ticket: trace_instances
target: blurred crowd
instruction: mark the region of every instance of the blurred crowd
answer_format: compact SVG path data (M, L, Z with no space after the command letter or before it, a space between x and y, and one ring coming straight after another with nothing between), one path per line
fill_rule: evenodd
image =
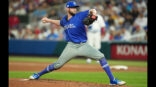
M147 33L148 31L148 27L147 23L148 17L147 19L148 14L147 5L147 0L77 0L77 1L80 6L77 11L80 11L87 10L91 8L95 8L97 11L103 18L105 22L106 26L105 28L101 30L101 37L102 37L101 41L142 41L147 41L148 37ZM38 40L51 40L60 41L64 40L63 33L63 28L59 26L53 24L47 23L45 24L41 22L41 17L46 16L49 18L56 19L60 19L66 14L64 9L65 5L65 3L69 0L9 0L9 9L8 7L9 15L9 22L8 39L17 39ZM18 16L22 16L20 15L28 15L29 20L28 23L22 23Z

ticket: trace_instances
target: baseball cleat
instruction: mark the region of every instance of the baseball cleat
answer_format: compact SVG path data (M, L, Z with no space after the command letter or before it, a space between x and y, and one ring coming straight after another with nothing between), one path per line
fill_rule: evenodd
M28 78L31 80L35 80L39 79L40 75L39 77L39 74L35 73Z
M124 81L119 80L115 78L113 81L110 81L110 85L123 85L127 83Z

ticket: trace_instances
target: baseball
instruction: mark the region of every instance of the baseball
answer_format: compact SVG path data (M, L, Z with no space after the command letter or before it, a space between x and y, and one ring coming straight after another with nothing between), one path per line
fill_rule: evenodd
M91 63L93 61L91 59L87 59L86 61L87 63Z

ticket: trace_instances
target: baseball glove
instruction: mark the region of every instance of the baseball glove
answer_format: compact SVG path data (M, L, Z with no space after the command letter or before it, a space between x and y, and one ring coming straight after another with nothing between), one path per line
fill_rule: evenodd
M97 20L98 17L94 15L90 14L83 20L83 22L84 24L88 26L88 25L92 24L95 20Z

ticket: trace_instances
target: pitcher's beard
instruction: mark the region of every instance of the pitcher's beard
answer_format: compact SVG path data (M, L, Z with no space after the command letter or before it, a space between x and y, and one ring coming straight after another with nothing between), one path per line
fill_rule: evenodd
M74 13L70 11L69 10L69 14L73 16L77 13Z

